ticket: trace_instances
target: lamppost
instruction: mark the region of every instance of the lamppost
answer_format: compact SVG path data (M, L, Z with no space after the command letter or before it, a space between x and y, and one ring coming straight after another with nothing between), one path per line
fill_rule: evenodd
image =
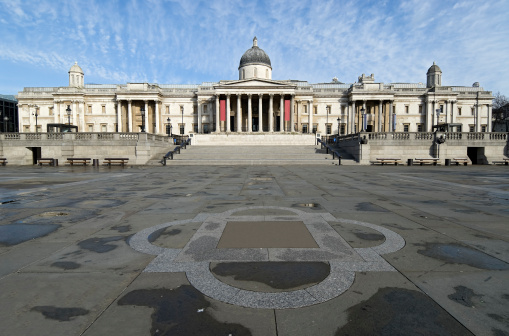
M34 105L35 113L32 114L35 116L36 120L36 134L38 131L38 106L36 105Z
M172 129L171 120L170 118L167 118L167 123L166 132L169 137L170 137L172 133Z
M366 116L365 111L366 111L364 107L362 107L360 111L362 116L362 132L364 132L366 127Z
M3 118L4 122L4 133L8 131L8 127L7 126L9 118L8 116L4 116Z
M142 119L142 123L141 132L145 132L145 108L142 106L140 109Z
M72 110L71 111L70 105L67 105L66 114L67 112L68 120L68 125L69 127L68 132L70 132L70 118Z
M326 106L326 132L327 136L329 134L328 123L328 118L330 107L331 106Z
M184 107L182 106L180 106L182 118L182 123L180 129L180 134L183 135L184 135L184 121L183 117L184 111Z
M340 135L340 125L341 119L339 116L337 120L338 124L338 138Z

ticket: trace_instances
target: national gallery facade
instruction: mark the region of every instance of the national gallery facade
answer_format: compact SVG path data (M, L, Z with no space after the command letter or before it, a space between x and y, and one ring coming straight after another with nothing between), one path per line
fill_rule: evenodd
M223 80L195 85L139 83L115 84L84 84L84 71L75 63L69 71L69 85L64 87L27 87L18 94L19 120L19 132L50 132L53 126L70 126L79 132L146 132L163 135L168 133L177 134L204 133L241 133L264 132L342 134L364 132L431 132L436 124L451 124L456 132L491 132L492 94L475 83L471 87L461 86L442 86L442 71L435 63L427 70L426 83L388 83L376 82L373 74L359 76L357 82L348 84L341 83L335 78L329 83L312 84L299 80L273 80L270 57L259 47L255 36L252 47L242 55L238 68L239 80Z

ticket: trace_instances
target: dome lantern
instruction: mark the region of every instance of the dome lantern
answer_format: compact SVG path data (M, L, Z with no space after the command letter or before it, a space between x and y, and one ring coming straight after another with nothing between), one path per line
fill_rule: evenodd
M258 41L255 35L253 42L253 46L244 53L241 58L239 65L239 79L258 78L272 79L272 71L271 62L269 57L264 50L258 47Z

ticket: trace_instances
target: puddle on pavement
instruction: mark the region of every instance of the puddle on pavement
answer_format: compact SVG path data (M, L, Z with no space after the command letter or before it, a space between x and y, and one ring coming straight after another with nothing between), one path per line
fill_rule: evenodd
M184 285L174 289L149 289L135 290L126 294L118 301L118 305L124 305L145 306L155 309L151 315L152 323L150 335L233 335L238 336L247 335L251 335L249 329L239 324L231 323L225 323L217 321L208 311L211 305L205 298L205 296L190 285Z
M67 261L58 261L60 262L55 262L50 265L53 267L55 267L60 268L66 270L70 270L78 268L82 266L78 263Z
M347 310L348 314L348 323L337 329L335 336L344 335L472 335L467 329L456 320L445 310L426 295L418 291L399 288L382 288L367 300L363 301Z
M113 236L115 237L92 238L79 242L78 245L80 247L87 250L99 253L104 253L109 252L117 248L117 246L113 244L108 244L116 241L124 240L126 238L122 236Z
M484 295L475 294L472 289L469 288L464 286L457 286L453 288L455 289L455 293L448 295L448 297L451 300L467 307L474 307L475 305L474 301L478 301L477 298L480 298Z
M305 208L307 208L315 210L321 210L322 208L320 204L316 203L299 203L297 204L293 204L292 207Z
M361 239L371 241L381 241L385 240L385 236L381 234L371 233L354 232L355 236L356 236Z
M9 246L16 245L26 241L42 237L48 235L56 230L61 227L61 225L55 224L11 224L0 226L0 245L4 245Z
M509 264L475 249L460 245L454 244L426 243L423 250L419 250L418 253L429 257L451 263L465 264L477 268L491 270L509 270Z
M65 308L50 306L36 306L31 309L31 311L36 311L42 313L46 318L61 321L69 321L77 316L87 315L89 312L88 310L81 308Z
M278 290L283 290L306 287L320 282L326 278L330 272L330 267L328 263L320 262L234 262L230 263L219 263L211 265L211 269L212 273L218 276L231 277L235 280L240 281L249 281L261 283Z

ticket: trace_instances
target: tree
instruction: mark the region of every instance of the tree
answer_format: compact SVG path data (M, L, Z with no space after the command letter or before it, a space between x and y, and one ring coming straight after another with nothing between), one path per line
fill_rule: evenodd
M494 95L493 103L492 118L493 125L492 129L496 132L509 132L509 99L504 95L498 92Z
M494 109L498 109L509 103L509 99L504 95L499 92L497 92L494 96L492 108Z

